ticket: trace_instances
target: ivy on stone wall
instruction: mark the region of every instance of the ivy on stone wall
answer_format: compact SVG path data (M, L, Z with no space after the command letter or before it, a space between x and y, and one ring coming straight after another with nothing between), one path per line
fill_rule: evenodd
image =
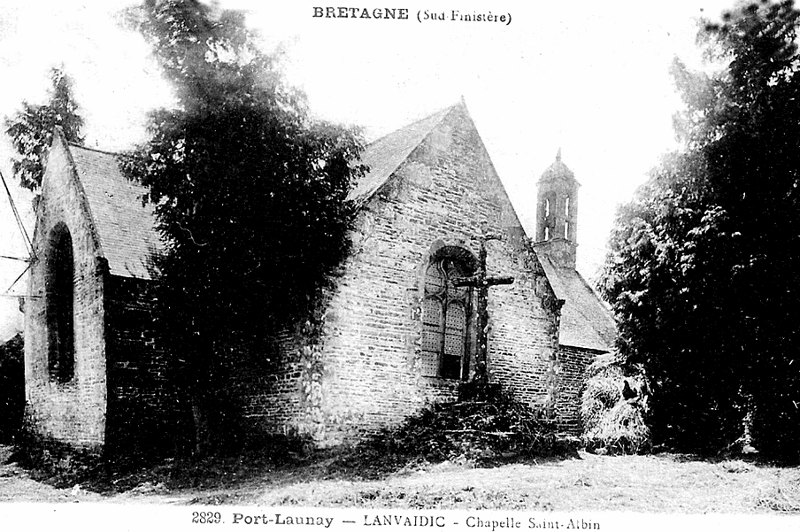
M267 353L271 334L309 318L325 286L327 275L338 266L348 250L347 235L354 211L346 199L353 179L365 171L357 162L363 144L357 131L311 118L304 94L284 83L277 56L263 52L258 36L248 27L243 14L194 0L148 1L127 13L129 22L143 34L166 78L173 84L176 107L150 113L150 139L122 161L129 175L146 185L157 216L157 226L166 243L166 252L155 261L162 279L159 301L163 323L168 328L172 351L187 360L183 386L193 400L198 444L226 434L219 418L226 405L216 399L225 396L227 367L236 366L229 358L243 352Z

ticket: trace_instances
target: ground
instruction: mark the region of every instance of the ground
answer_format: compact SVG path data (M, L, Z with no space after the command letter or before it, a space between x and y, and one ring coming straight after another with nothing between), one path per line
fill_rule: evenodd
M353 472L345 474L330 467L334 458L323 456L279 466L234 464L215 475L195 476L190 472L164 474L164 469L151 469L116 481L116 489L93 491L92 486L82 485L60 488L33 479L30 473L10 461L8 448L0 448L0 501L148 503L165 504L226 504L272 506L377 507L400 508L516 509L553 511L590 510L696 513L800 513L800 467L776 467L745 462L740 460L708 461L674 454L616 457L582 453L569 459L507 464L488 468L477 468L467 463L426 464L408 467L376 480L359 479Z

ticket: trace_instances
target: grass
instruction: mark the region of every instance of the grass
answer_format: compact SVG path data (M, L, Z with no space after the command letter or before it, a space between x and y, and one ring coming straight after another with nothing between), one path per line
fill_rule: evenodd
M800 513L800 467L781 467L744 460L704 460L680 454L605 456L575 451L575 442L556 435L524 408L490 388L466 389L457 402L432 406L398 427L352 447L297 454L290 450L303 447L286 439L263 442L238 457L211 457L200 460L166 460L154 465L135 467L118 463L81 467L61 467L62 460L43 461L58 466L27 471L0 458L0 500L151 502L156 503L421 509L496 509L556 511L591 510L685 513Z
M288 459L280 463L265 457L188 462L170 461L157 466L106 479L105 490L93 491L97 486L84 484L62 488L35 481L21 468L8 464L0 466L0 500L15 501L66 502L79 501L172 504L225 504L266 506L347 507L415 509L505 509L555 511L590 510L627 511L651 513L721 513L800 514L800 467L780 467L739 460L713 461L677 454L602 456L585 453L566 459L536 459L479 467L471 460L448 461L436 464L417 462L372 479L357 468L347 470L334 466L342 456L336 450Z
M800 513L800 468L779 468L742 462L711 462L678 455L620 456L597 456L582 452L578 458L511 464L488 468L476 468L468 464L445 463L398 472L380 481L363 481L339 479L314 479L272 484L241 498L238 502L276 505L420 508L525 509L561 511L584 510L608 510L681 513Z

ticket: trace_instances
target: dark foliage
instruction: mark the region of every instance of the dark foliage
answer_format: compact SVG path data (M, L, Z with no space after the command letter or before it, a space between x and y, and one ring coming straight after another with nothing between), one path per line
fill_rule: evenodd
M800 459L800 326L800 215L800 79L796 37L798 14L791 2L761 2L725 15L721 24L708 24L700 34L710 58L723 65L715 75L691 72L677 61L673 73L684 100L686 110L676 117L676 131L685 144L684 152L667 158L633 200L619 212L600 289L612 304L619 321L622 353L645 365L653 387L653 434L656 441L690 451L717 452L742 434L742 420L751 411L755 446L763 453L791 460Z
M408 418L400 427L383 430L355 446L351 452L345 453L331 466L331 470L360 471L363 477L377 477L410 464L422 462L436 463L448 460L470 460L480 464L488 464L512 458L559 457L576 454L578 441L557 433L551 423L541 419L527 406L514 400L496 386L473 382L462 385L459 401L435 404Z
M47 152L52 142L54 127L60 126L68 142L83 144L81 132L83 125L83 119L78 113L78 106L74 98L71 79L62 69L54 68L51 72L51 85L49 102L44 105L33 105L26 102L22 102L23 109L5 121L6 132L9 136L17 153L13 158L13 171L22 186L35 192L41 185Z
M18 334L0 346L0 443L11 443L21 428L25 398L24 355L23 338Z
M257 37L246 26L242 13L216 9L194 0L167 0L147 3L128 15L152 47L154 56L176 91L178 108L157 110L150 116L150 140L123 161L128 173L149 187L149 201L155 203L158 227L168 246L165 254L156 261L161 278L161 318L168 331L172 350L185 361L185 387L192 399L199 442L217 440L237 423L225 391L227 376L248 355L266 356L270 333L303 319L312 311L330 272L348 252L347 232L353 213L346 199L353 178L365 170L355 162L363 146L355 131L310 118L303 94L285 85L274 58L259 50Z

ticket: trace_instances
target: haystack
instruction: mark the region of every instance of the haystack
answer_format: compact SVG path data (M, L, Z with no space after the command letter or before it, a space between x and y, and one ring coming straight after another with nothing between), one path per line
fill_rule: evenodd
M586 449L591 452L615 454L636 454L648 451L651 446L650 430L646 423L648 409L649 390L644 372L640 367L627 364L617 353L600 356L587 370L586 386L582 398L581 412L584 429L583 438Z

